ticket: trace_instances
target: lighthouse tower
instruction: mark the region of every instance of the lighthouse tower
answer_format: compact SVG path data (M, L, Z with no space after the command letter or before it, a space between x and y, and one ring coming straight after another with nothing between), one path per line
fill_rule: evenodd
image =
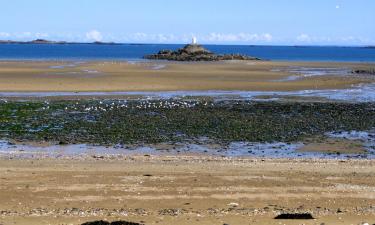
M194 35L194 37L192 37L192 45L197 45L197 39Z

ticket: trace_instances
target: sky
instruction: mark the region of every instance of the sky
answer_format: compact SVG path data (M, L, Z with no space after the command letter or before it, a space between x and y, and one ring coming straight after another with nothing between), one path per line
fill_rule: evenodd
M90 42L95 41L130 43L184 43L189 42L193 36L197 37L199 43L207 44L286 45L341 45L345 46L362 45L375 45L375 0L189 0L41 0L0 0L0 39L25 41L39 38L58 41Z

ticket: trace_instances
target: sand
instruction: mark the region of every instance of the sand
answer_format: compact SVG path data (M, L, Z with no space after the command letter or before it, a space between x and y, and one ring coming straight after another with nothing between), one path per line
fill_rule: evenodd
M358 224L365 221L371 224L375 222L375 200L374 196L375 179L371 179L375 171L375 161L363 160L320 160L238 159L204 156L123 156L99 158L95 159L91 157L22 159L0 159L0 224L26 224L30 225L51 224L79 224L86 221L104 219L111 221L120 219L148 224L163 224L167 225L178 224L232 224L322 224ZM280 221L272 219L281 212L311 212L317 220L287 221Z
M324 89L335 89L346 88L356 84L373 82L373 78L367 76L355 75L343 76L337 75L308 77L292 81L279 81L286 79L293 74L287 71L290 67L345 68L349 70L361 68L374 68L374 64L336 63L286 62L256 61L244 61L200 63L150 62L135 63L123 61L110 62L106 61L74 62L48 61L0 61L0 91L4 92L13 91L40 92L63 91L83 92L88 91L102 91L106 92L117 91L165 91L188 90L240 90L263 91L284 91Z
M316 142L309 142L297 151L302 152L315 152L319 153L336 154L366 154L367 152L363 142L359 140L350 140L335 138L328 138L320 140L320 142L314 141Z

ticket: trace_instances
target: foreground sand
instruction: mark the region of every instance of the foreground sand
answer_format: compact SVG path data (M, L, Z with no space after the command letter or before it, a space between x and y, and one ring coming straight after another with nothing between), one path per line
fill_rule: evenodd
M96 159L92 157L68 159L0 159L0 224L26 224L30 225L51 224L79 224L86 221L99 219L116 220L120 219L148 224L194 224L221 225L225 223L233 225L245 224L357 224L364 222L375 223L375 181L372 177L375 171L375 161L303 160L245 159L216 158L205 156L124 156L118 157ZM278 214L284 212L311 212L318 219L309 221L281 221L272 219Z
M289 67L344 68L351 70L357 68L374 68L374 64L335 63L283 62L251 61L216 62L212 63L184 63L162 62L129 63L125 61L109 62L94 61L81 63L73 62L47 61L1 61L0 66L0 91L75 91L79 92L88 91L164 91L187 90L242 90L265 91L281 91L325 89L334 89L345 88L356 84L374 82L366 76L320 76L301 79L294 81L278 81L293 75L286 71Z

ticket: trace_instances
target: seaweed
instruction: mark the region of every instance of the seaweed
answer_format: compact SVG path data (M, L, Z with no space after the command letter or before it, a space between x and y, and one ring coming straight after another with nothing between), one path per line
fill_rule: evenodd
M5 139L21 141L47 141L64 144L77 144L82 143L103 145L148 144L194 140L206 137L223 144L235 141L260 142L291 142L304 140L305 138L323 134L327 132L350 130L369 130L375 128L375 103L310 103L233 101L217 102L201 100L172 100L132 101L110 100L105 101L87 100L80 101L24 102L0 102L0 139Z

